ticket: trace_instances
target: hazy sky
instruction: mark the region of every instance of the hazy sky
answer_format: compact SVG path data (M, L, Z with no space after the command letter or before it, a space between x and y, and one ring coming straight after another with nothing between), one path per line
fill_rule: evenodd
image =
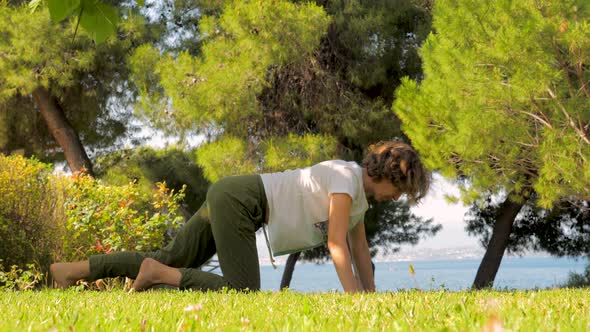
M459 192L457 186L444 179L441 175L435 174L431 188L427 196L420 205L412 208L412 212L417 215L428 218L433 218L436 223L442 224L443 228L435 237L429 238L420 242L416 247L433 248L444 248L466 246L478 246L478 242L477 238L468 236L464 229L466 223L462 220L467 209L462 203L453 204L446 201L445 195L453 195L457 197Z

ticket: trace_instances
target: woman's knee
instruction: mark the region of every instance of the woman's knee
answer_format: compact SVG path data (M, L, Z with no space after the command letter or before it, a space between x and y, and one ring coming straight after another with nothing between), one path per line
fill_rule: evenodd
M232 184L231 177L227 177L221 179L212 185L207 191L206 200L209 211L215 208L219 205L226 205L222 203L228 199L228 194L232 189Z
M230 178L226 177L225 177L212 184L209 188L207 194L207 198L215 198L219 196L224 194L226 192L228 184Z

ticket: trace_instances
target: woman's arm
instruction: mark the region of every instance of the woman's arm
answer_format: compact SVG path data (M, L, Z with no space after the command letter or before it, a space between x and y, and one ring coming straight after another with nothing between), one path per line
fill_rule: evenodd
M328 248L330 253L339 278L345 292L357 292L356 282L352 271L351 260L347 245L346 238L348 227L350 210L352 203L351 197L347 194L336 193L331 195L330 200L328 234Z
M364 290L372 292L375 291L374 277L368 245L366 238L365 231L364 222L359 222L353 229L351 233L351 238L352 254L357 267Z

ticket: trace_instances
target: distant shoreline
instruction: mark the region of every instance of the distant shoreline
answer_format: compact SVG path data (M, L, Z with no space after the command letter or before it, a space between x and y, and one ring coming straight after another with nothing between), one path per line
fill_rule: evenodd
M401 258L389 257L386 259L373 259L374 263L393 263L416 262L427 262L450 261L454 261L461 260L459 261L474 260L481 260L483 256L483 249L482 254L478 256L473 255L469 255L457 257L440 256L434 257L427 257L421 256L413 257L399 257ZM585 256L575 257L557 257L544 252L534 252L530 253L527 253L523 255L509 254L505 255L504 259L537 258L570 259L577 260L586 260ZM275 257L275 264L277 267L281 267L285 265L288 256ZM324 263L317 263L306 261L298 261L296 265L319 265L327 263L331 264L330 260L328 260ZM272 265L269 259L263 258L262 257L259 262L261 266L268 266Z

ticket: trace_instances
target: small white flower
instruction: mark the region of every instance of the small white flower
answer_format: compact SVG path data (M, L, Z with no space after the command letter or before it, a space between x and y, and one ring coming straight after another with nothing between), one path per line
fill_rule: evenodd
M202 310L202 306L199 302L199 304L193 305L194 304L189 305L186 307L184 309L185 312L189 312L198 311Z

